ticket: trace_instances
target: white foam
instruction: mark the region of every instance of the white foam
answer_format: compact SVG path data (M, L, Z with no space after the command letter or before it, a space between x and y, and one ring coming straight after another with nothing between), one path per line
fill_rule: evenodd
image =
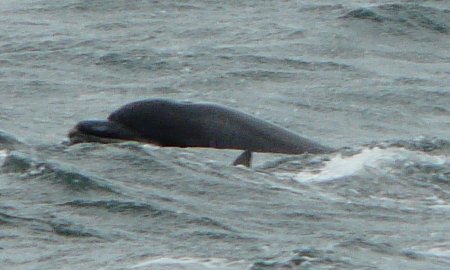
M228 269L232 266L242 266L244 262L242 261L231 261L227 259L221 258L211 258L189 257L151 257L149 259L134 265L129 268L131 269L145 267L149 267L148 269L152 269L151 267L171 267L169 269L184 269L183 266L196 267L192 269Z
M434 156L419 152L412 151L400 148L390 148L386 149L376 148L371 149L365 149L361 151L362 152L346 158L339 154L326 163L324 167L319 171L304 171L299 173L294 176L295 180L302 183L315 182L324 182L342 178L357 174L362 171L366 171L382 173L388 173L389 168L390 166L400 162L406 162L426 164L442 165L450 161L450 158L446 156Z
M443 246L439 247L435 247L428 250L428 254L433 255L437 257L443 257L447 259L450 259L450 247L448 246L445 247Z
M425 250L426 249L421 248L421 250L414 250L414 252L420 255L428 257L433 257L446 261L450 262L450 243L445 243L438 246L430 247L429 248Z
M0 150L0 166L2 166L4 162L6 157L7 157L8 153L7 155L7 150Z

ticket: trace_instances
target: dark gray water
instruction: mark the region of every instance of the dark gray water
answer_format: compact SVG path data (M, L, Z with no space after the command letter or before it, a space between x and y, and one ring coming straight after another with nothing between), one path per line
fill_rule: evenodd
M0 269L408 269L450 269L450 1L226 1L47 1L7 1L0 4ZM251 169L229 166L239 151L226 150L161 148L131 142L111 145L81 144L68 147L62 144L69 129L80 120L106 118L109 113L127 102L154 97L221 103L272 122L327 145L344 148L336 154L290 156L258 153Z

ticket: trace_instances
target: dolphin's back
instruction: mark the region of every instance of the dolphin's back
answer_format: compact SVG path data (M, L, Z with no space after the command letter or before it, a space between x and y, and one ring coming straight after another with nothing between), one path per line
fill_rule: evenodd
M312 153L325 153L333 151L332 149L300 136L283 128L252 116L224 106L214 104L200 103L177 102L161 99L155 100L146 100L134 102L126 105L111 114L107 120L119 123L139 133L162 146L195 147L208 147L232 149L239 149L257 152L266 152L291 154Z

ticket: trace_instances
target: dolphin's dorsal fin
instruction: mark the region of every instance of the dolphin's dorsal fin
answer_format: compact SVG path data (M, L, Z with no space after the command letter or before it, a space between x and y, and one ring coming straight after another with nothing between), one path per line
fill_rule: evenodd
M240 155L239 155L233 163L234 166L241 165L245 165L243 166L250 167L251 165L252 153L250 150L246 150Z

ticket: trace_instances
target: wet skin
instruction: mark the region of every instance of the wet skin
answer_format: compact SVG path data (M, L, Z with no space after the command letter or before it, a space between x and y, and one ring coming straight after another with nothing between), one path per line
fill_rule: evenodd
M333 148L327 147L263 120L227 107L215 104L180 102L162 99L148 99L127 104L110 114L107 120L103 121L88 120L79 122L69 133L69 137L71 144L83 142L94 142L107 143L125 141L136 141L154 144L161 146L182 147L206 147L224 149L239 149L251 152L266 152L291 154L314 153L325 153L334 152Z

